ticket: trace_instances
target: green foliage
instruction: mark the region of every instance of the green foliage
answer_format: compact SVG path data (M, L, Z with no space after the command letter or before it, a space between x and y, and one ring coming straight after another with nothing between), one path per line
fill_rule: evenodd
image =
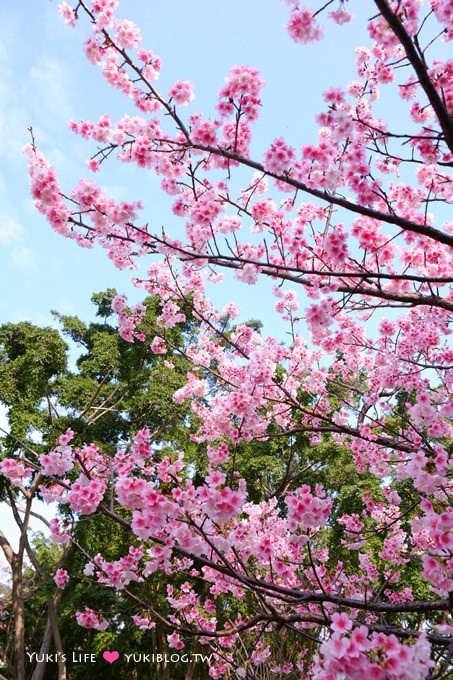
M103 318L103 323L85 324L75 317L53 313L62 325L62 333L71 340L81 352L76 362L77 371L66 375L58 383L60 403L73 420L71 426L83 439L102 443L112 447L129 436L131 432L147 426L152 431L156 440L170 441L190 447L187 423L190 416L188 405L175 405L170 397L174 391L183 385L189 363L179 353L193 329L193 323L190 319L183 328L170 329L167 333L169 342L175 351L172 357L173 368L165 366L163 357L152 352L149 347L149 342L128 343L119 336L117 327L107 322L112 315L111 303L117 291L110 289L105 293L98 293L91 297L97 308L96 316ZM143 326L147 338L152 338L156 330L156 317L160 312L157 300L150 298L145 301L146 311Z
M19 439L27 440L33 431L46 432L53 417L52 402L56 394L57 378L64 374L67 368L67 345L56 330L49 328L38 328L27 321L16 324L9 323L0 327L0 403L9 409L9 421L11 434ZM3 442L9 454L17 451L18 443L8 436Z
M182 449L195 459L195 446L190 439L191 425L190 404L177 405L172 402L172 393L183 385L189 365L183 354L185 345L197 330L188 310L185 326L167 330L167 341L172 350L168 356L153 354L148 342L128 343L119 336L111 305L117 291L110 289L92 296L96 311L96 321L85 323L77 317L53 313L63 328L61 333L51 328L40 328L30 323L6 324L0 327L0 403L7 407L11 434L1 437L2 456L32 455L52 447L60 434L70 427L75 431L74 443L96 442L105 453L115 454L118 446L127 442L134 432L144 427L149 428L161 454ZM116 620L116 631L125 649L135 650L144 637L143 631L138 631L129 618L137 607L120 593L101 588L82 573L86 560L75 548L71 548L60 565L61 550L41 536L35 539L33 546L38 562L46 575L42 580L30 566L24 569L26 596L26 649L39 650L46 620L46 604L49 594L55 594L53 575L58 566L62 566L75 576L63 592L59 617L64 649L82 649L88 652L102 644L101 633L80 629L73 613L88 604ZM101 516L77 523L76 538L89 554L102 553L106 559L117 559L126 553L132 536ZM156 299L148 299L143 326L146 337L151 339L157 330L156 318L161 311ZM86 665L71 664L68 658L69 677L86 677ZM76 358L74 369L68 364L68 342ZM147 587L151 598L156 585L151 578ZM127 668L111 677L129 678ZM50 664L45 677L54 678L54 670ZM1 483L14 492L2 475ZM167 358L172 360L173 367L164 365ZM146 673L137 677L151 677Z

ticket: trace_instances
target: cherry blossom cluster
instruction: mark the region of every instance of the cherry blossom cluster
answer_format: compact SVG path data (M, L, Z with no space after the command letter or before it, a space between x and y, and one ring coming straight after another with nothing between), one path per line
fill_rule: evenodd
M72 533L68 522L57 518L53 518L50 523L50 528L51 536L52 540L59 544L64 545L68 544L71 540Z
M44 475L49 476L61 476L73 468L72 448L68 445L75 433L69 429L64 434L59 437L59 445L49 452L50 453L40 455L39 462Z
M441 24L447 26L445 33L445 39L451 40L453 37L453 33L451 29L453 22L453 3L449 0L431 0L430 4L437 19Z
M105 630L108 626L108 622L99 615L95 611L91 609L86 607L84 611L76 611L76 619L79 624L84 627L93 629L101 631Z
M54 577L54 579L55 583L59 589L64 589L69 581L70 577L68 573L65 569L61 568L60 568L56 570Z
M131 546L127 555L116 561L112 562L108 562L99 554L94 557L92 561L85 566L84 573L87 577L95 575L100 583L105 584L117 590L125 588L131 581L140 581L144 580L139 576L137 567L139 562L143 555L143 550Z
M315 41L320 40L322 36L322 29L317 23L313 15L314 14L312 10L308 8L299 8L298 4L290 3L294 5L287 28L289 35L295 42L299 42L304 44Z
M0 463L0 468L3 475L9 479L12 484L16 485L20 485L30 480L32 472L32 468L28 467L18 460L11 458L5 458Z
M75 6L60 3L62 18L73 27L86 15L94 28L85 45L86 58L99 67L106 82L126 95L139 112L113 121L105 114L96 121L70 121L71 129L94 147L87 167L96 172L115 159L159 176L180 229L156 233L141 224L141 202L116 202L91 179L83 179L67 194L61 190L54 170L33 143L27 147L33 198L54 229L86 246L100 244L118 268L132 267L139 256L147 259L147 276L133 282L148 295L158 296L161 310L152 337L147 337L144 305L129 306L124 295L113 300L122 338L129 342L147 342L153 353L171 356L167 330L185 322L188 304L200 328L198 340L188 339L183 355L192 363L185 384L172 395L176 404L189 400L198 425L192 439L207 450L206 468L198 472L182 450L163 455L145 428L111 458L94 445L72 446L69 432L38 461L47 480L41 497L67 503L74 517L104 511L107 492L112 502L109 515L129 524L133 537L127 553L113 560L91 555L84 572L104 586L125 590L157 573L168 578L168 645L182 650L187 628L214 651L210 677L246 677L250 667L316 680L422 678L439 669L452 638L449 627L434 632L453 588L452 483L453 352L450 340L453 305L453 227L446 210L453 201L452 63L438 47L431 25L441 23L444 40L451 40L452 5L446 0L375 0L375 13L367 24L370 45L356 47L354 80L344 88L330 88L324 93L317 138L295 148L277 130L270 145L252 159L253 124L260 111L263 76L252 66L233 65L218 93L216 119L195 112L184 117L179 108L192 103L195 87L188 81L176 80L163 96L156 86L163 67L159 56L143 45L141 31L130 20L117 18L116 0L82 1ZM224 269L233 269L236 280L252 287L271 277L276 313L289 325L285 343L244 323L234 299L219 311L208 296L212 284L221 283ZM316 467L297 435L316 452L337 447L368 485L345 510L340 493L323 484L295 483L299 471ZM254 503L236 465L241 445L276 440L282 443L282 478L264 501ZM340 26L353 18L342 1L309 8L291 0L287 31L295 42L308 43L321 39L323 13ZM381 118L377 101L393 95L409 124L403 133ZM278 658L278 625L301 635L295 659ZM20 485L33 474L27 462L8 459L1 463L3 474ZM76 613L79 624L105 630L109 616L88 610ZM141 630L151 629L161 615L150 606L132 615ZM55 518L50 529L56 542L71 541L71 525ZM229 613L231 601L246 602L252 591L256 617ZM250 640L249 668L241 659L240 643ZM414 630L408 613L415 612L424 622ZM209 592L201 597L195 585L202 578ZM317 649L309 655L304 634ZM337 559L340 546L351 558ZM57 586L64 587L66 575L58 575ZM407 579L418 564L417 580Z
M221 117L226 117L230 115L234 112L236 105L236 110L240 110L248 120L254 121L258 117L260 102L260 93L263 83L257 70L251 67L235 66L225 80L226 84L220 89L219 96L218 111Z
M66 205L58 185L55 172L50 166L43 155L35 150L31 145L27 145L24 150L29 159L29 172L32 179L31 190L37 208L47 219L54 230L68 237L70 233L68 225L68 219L70 215L70 211Z
M347 677L353 680L359 680L368 677L378 680L424 680L434 663L429 659L429 644L425 636L421 635L414 645L407 645L398 641L395 636L382 633L373 633L369 635L366 627L360 626L352 629L352 621L344 614L333 614L331 628L334 633L328 641L321 643L320 656L316 658L313 668L314 677L320 680L328 680L332 678Z

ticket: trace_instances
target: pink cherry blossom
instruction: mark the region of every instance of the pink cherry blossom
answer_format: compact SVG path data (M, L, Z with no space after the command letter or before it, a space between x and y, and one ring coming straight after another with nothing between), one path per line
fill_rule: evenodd
M59 3L58 8L61 16L66 24L72 27L76 26L76 16L73 7L64 1Z
M6 458L0 462L0 469L3 475L5 475L13 484L18 485L28 481L32 473L32 469L26 466L22 463L12 458Z
M68 572L64 569L60 568L56 571L54 578L54 580L58 588L63 589L64 589L70 579Z
M344 633L352 629L352 622L350 618L346 614L342 613L334 613L332 616L332 621L331 628L334 632L339 633Z
M287 26L288 32L290 36L295 42L308 43L319 40L322 36L322 29L318 26L311 10L307 8L297 9L291 14L290 20Z
M115 39L116 43L121 49L138 47L141 41L140 29L132 22L128 20L122 20L116 22L114 27L115 31Z
M188 81L176 81L172 86L169 91L169 98L174 100L177 104L185 106L189 104L194 98L194 94L192 84Z
M86 607L84 611L76 611L76 619L79 625L86 628L102 631L107 629L109 625L108 621L92 609Z

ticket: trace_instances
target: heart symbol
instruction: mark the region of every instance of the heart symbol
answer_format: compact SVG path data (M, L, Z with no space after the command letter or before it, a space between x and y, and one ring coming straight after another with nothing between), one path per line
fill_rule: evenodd
M108 663L112 664L117 660L118 660L120 656L119 652L115 650L116 651L104 651L102 656Z

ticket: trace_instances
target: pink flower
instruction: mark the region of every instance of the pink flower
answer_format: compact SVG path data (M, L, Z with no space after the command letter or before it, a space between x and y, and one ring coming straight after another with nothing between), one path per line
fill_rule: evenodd
M258 270L256 266L250 263L247 263L242 266L242 268L235 271L235 278L249 285L252 285L256 283L258 279Z
M109 625L108 621L92 609L86 607L83 612L79 611L76 612L76 619L78 624L83 627L97 630L102 631L107 629Z
M67 525L64 521L57 518L51 520L50 524L51 538L56 542L64 545L70 542L71 538L70 534L65 530Z
M287 494L285 500L288 510L288 528L291 532L295 532L299 529L303 531L313 528L317 528L323 525L326 521L329 515L332 505L332 499L326 496L322 488L317 488L315 496L308 485L304 485L294 492Z
M116 45L122 49L129 48L134 48L138 47L141 41L141 36L139 28L131 21L127 20L116 21L115 28L116 34L115 39Z
M55 483L48 486L40 485L39 488L40 493L43 500L48 503L57 502L64 502L66 497L66 490L64 486L57 483ZM67 484L68 484L68 480L62 480Z
M191 138L194 144L207 145L211 146L215 144L216 140L217 130L218 126L216 122L198 120L192 124Z
M283 138L279 138L275 139L270 148L266 153L264 159L264 166L267 171L276 174L282 174L289 171L295 162L295 156L294 151L291 147L287 146Z
M194 93L192 84L188 81L176 81L172 86L169 91L169 97L173 99L177 104L185 106L189 104L194 98Z
M212 465L225 463L228 460L229 454L228 448L226 444L220 444L217 448L213 448L208 445L207 454Z
M54 580L58 588L63 589L64 589L70 578L68 573L65 569L59 568L56 572L54 576Z
M340 9L329 13L329 17L336 23L339 25L341 25L350 21L352 17L352 15L348 12L343 9Z
M7 458L0 462L0 470L12 483L16 485L20 485L27 481L30 477L32 473L31 469L26 467L20 462L10 458Z
M92 158L86 161L86 163L87 167L93 172L98 172L100 169L100 162L96 159Z
M61 16L66 24L74 28L76 24L76 17L74 9L65 1L59 3L58 8Z
M342 659L347 653L349 649L349 642L348 638L340 636L339 634L334 634L330 642L331 649L334 657L338 659Z
M322 30L316 23L311 10L307 8L304 8L299 10L293 11L289 22L287 26L288 32L292 39L296 42L300 42L305 44L319 40L322 36Z
M262 80L257 69L246 66L234 66L225 80L227 84L219 91L219 103L217 107L219 113L222 118L229 116L234 112L234 104L240 108L241 112L247 120L252 121L258 117L260 105L260 94L263 84Z
M182 649L184 648L184 644L181 638L178 633L174 632L170 635L167 635L167 640L170 647L176 649Z
M306 311L306 317L308 325L309 325L314 333L323 332L331 325L333 318L334 307L331 299L326 299L317 304L311 305Z
M155 336L150 346L150 348L154 354L166 354L168 350L164 339L158 336Z
M368 648L369 644L368 637L368 629L364 626L357 626L352 632L350 640L354 643L355 647L358 651L362 651Z
M47 454L42 454L39 456L39 460L43 473L50 476L60 476L64 475L73 468L72 450L71 446L63 445L58 446Z
M72 509L82 515L94 513L102 499L105 492L106 486L105 480L97 478L88 479L85 475L80 475L78 479L73 483L67 499Z
M220 489L203 487L202 489L201 496L203 499L203 507L206 514L217 522L225 522L236 516L240 511L243 505L245 498L244 492L240 491L234 491L228 487L224 487Z
M334 631L338 633L344 633L352 629L352 622L350 618L346 614L342 613L337 613L337 612L332 615L332 619L331 628Z
M126 508L140 508L143 504L143 494L145 490L149 488L149 484L145 479L137 477L122 477L117 481L116 488L117 497L122 506Z
M223 313L231 318L236 318L238 317L240 313L240 306L232 302L230 302L223 308Z
M156 624L155 622L151 620L147 617L143 617L137 614L132 616L132 619L137 627L142 630L150 630L154 628L155 628Z

